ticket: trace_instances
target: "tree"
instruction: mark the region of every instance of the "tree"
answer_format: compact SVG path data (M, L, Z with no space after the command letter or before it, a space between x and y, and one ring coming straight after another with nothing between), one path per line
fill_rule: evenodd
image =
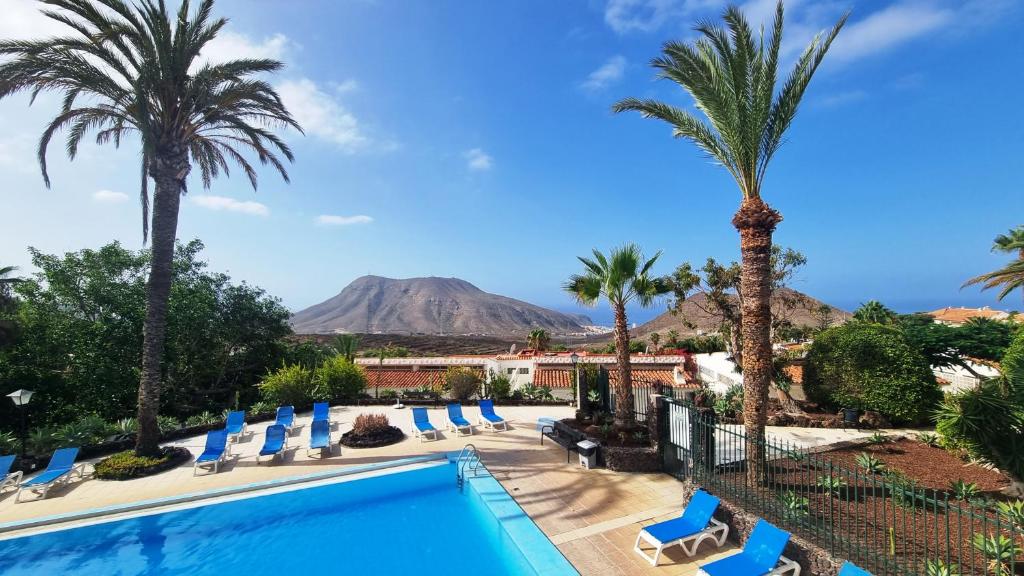
M550 344L550 337L546 330L542 329L534 329L529 333L527 341L527 346L537 351L543 351L548 349Z
M357 351L360 339L356 334L342 334L335 337L334 344L335 351L349 362L353 362Z
M1024 260L1024 224L1016 228L1009 230L1007 234L1000 234L994 239L993 244L992 251L996 252L1011 253L1016 253L1019 260Z
M776 85L783 30L784 11L781 0L777 7L770 37L757 40L741 9L731 5L722 15L728 30L704 22L695 27L700 37L691 44L672 40L664 45L661 56L651 61L661 77L677 83L693 97L706 122L679 107L650 99L626 98L613 106L614 112L637 111L644 117L663 120L673 127L674 136L687 139L727 169L740 187L742 200L732 222L740 234L743 311L742 327L744 388L744 420L747 432L748 478L754 483L763 477L763 458L757 457L763 445L768 391L773 372L770 301L770 263L773 232L783 217L763 200L761 190L767 166L782 144L808 84L849 15L844 15L824 37L816 36L796 60L793 70L780 87Z
M657 354L660 350L659 344L660 342L660 334L656 332L652 332L648 337L651 344L651 349L653 353Z
M828 329L835 321L835 309L828 304L822 303L810 312L817 322L816 330L821 331Z
M1018 259L1003 267L995 271L980 275L969 280L962 286L964 287L972 285L981 284L983 291L993 288L1002 287L996 298L1001 301L1014 290L1021 289L1024 293L1024 259Z
M862 304L853 314L853 319L865 322L885 325L892 324L896 318L896 313L877 300L871 300Z
M11 275L18 269L13 266L0 266L0 348L11 345L16 337L17 327L14 319L10 317L15 307L15 303L12 289L18 283L23 281L23 279Z
M201 63L200 52L228 24L225 18L210 19L214 0L201 0L193 13L190 0L183 0L176 16L170 15L163 0L130 3L125 0L45 0L53 7L42 14L68 27L69 35L32 41L0 40L0 55L7 57L0 66L0 99L25 90L33 95L49 91L63 93L63 108L43 132L37 152L44 183L50 185L45 154L55 133L67 129L66 151L73 160L84 136L95 131L97 144L112 143L117 147L128 135L138 135L141 146L141 191L144 240L150 232L149 179L153 179L151 265L146 290L146 307L138 404L137 455L150 456L159 453L157 417L161 386L161 368L166 332L167 307L173 276L172 264L181 194L187 193L187 178L193 165L198 165L203 186L209 189L212 179L229 172L230 162L239 165L255 190L257 182L256 171L240 151L249 150L264 164L272 165L287 182L288 176L279 155L291 162L293 152L271 129L288 126L301 130L269 83L253 76L278 71L283 64L271 59L243 59L217 64Z
M581 304L594 307L603 296L610 304L614 314L614 329L617 366L619 377L615 385L615 424L621 428L634 428L635 418L630 359L630 343L626 310L626 305L634 301L645 307L650 306L656 297L667 293L670 289L668 278L652 276L652 268L661 255L660 251L647 260L638 246L632 243L613 249L607 257L597 249L593 249L593 258L579 257L585 268L584 274L573 274L563 287Z

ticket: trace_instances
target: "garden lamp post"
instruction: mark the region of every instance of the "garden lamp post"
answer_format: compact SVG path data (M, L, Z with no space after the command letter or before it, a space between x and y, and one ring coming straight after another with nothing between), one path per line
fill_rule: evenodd
M27 431L27 422L26 418L27 406L35 392L28 390L20 389L7 395L18 408L21 414L21 433L20 438L21 442L20 453L20 457L24 458L26 449Z
M569 355L573 370L573 377L576 389L576 395L577 409L583 409L583 400L579 383L578 371L577 364L580 357L574 352Z

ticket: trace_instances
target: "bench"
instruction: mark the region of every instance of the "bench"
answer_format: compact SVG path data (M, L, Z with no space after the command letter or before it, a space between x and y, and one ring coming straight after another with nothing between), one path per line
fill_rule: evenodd
M545 436L566 449L567 453L567 464L571 459L571 452L578 451L577 443L583 440L587 439L586 435L579 431L572 428L561 422L555 422L552 424L544 424L541 428L540 442L543 446Z
M401 396L403 401L417 401L426 402L428 401L436 405L441 396L437 393L432 391L414 390L403 391Z

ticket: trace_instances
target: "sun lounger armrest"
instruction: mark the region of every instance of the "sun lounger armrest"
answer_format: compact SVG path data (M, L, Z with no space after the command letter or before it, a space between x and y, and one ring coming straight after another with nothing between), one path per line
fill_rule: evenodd
M780 576L784 575L789 576L800 576L801 568L799 564L792 560L791 560L784 556L780 555L779 560L779 565L768 574L768 576Z

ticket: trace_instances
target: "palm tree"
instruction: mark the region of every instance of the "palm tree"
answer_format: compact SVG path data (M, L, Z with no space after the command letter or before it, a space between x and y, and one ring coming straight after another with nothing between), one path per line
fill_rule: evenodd
M799 56L790 75L780 87L776 86L784 18L783 3L778 1L770 38L756 39L742 11L734 5L726 9L723 16L727 29L704 22L695 27L701 37L691 44L672 40L663 46L662 55L651 62L661 77L675 82L691 95L707 121L703 121L684 109L652 99L627 98L613 105L614 112L637 111L644 117L659 119L670 124L676 137L688 139L728 170L740 187L742 202L731 222L740 234L741 264L743 368L745 393L743 414L748 436L747 452L751 457L748 473L752 480L761 476L762 460L754 457L764 439L768 392L772 376L771 315L770 307L772 234L783 216L764 201L761 189L767 166L781 146L807 86L848 17L846 13L824 37L817 35Z
M544 351L550 346L550 337L546 330L542 329L534 329L529 333L527 341L527 346L537 351Z
M877 300L871 300L862 304L853 314L853 318L860 321L878 324L892 324L896 317L896 313Z
M973 278L967 281L963 286L982 284L982 290L998 287L1003 287L996 298L1001 301L1014 290L1019 288L1024 289L1024 226L1018 226L1007 233L998 235L994 240L992 250L996 252L1017 253L1017 259L1000 269Z
M660 256L660 251L646 260L639 247L634 244L627 244L621 247L613 249L607 257L597 249L593 249L593 258L579 257L585 268L584 274L573 274L563 286L580 304L594 307L603 296L610 304L614 314L614 330L617 359L618 380L615 386L615 424L621 428L628 429L635 425L635 419L630 360L629 339L626 305L634 301L645 307L650 306L656 297L667 293L671 289L667 279L651 276L651 270Z
M42 13L69 28L66 36L29 41L0 40L0 99L19 92L57 92L63 95L63 107L43 132L38 148L38 158L44 182L49 186L46 159L47 146L57 131L67 130L66 151L73 160L84 136L95 132L96 143L119 145L126 137L137 135L141 144L141 199L144 241L149 233L150 204L149 179L153 179L151 268L147 286L142 367L138 399L137 454L150 456L159 452L158 412L168 297L173 277L172 264L180 200L193 164L198 166L204 188L234 163L241 168L255 189L257 181L256 170L240 152L247 150L289 179L280 155L291 162L293 153L271 129L290 126L301 131L273 88L255 75L278 71L283 64L270 59L243 59L217 64L201 63L200 52L228 22L222 18L210 19L214 0L201 0L193 13L189 0L183 0L176 15L169 14L163 0L41 0L51 8Z
M657 354L660 350L659 346L660 340L660 334L656 332L652 332L648 337L650 342L653 353Z
M335 351L342 356L349 362L353 362L355 358L360 340L358 336L354 334L342 334L335 337L334 347Z

